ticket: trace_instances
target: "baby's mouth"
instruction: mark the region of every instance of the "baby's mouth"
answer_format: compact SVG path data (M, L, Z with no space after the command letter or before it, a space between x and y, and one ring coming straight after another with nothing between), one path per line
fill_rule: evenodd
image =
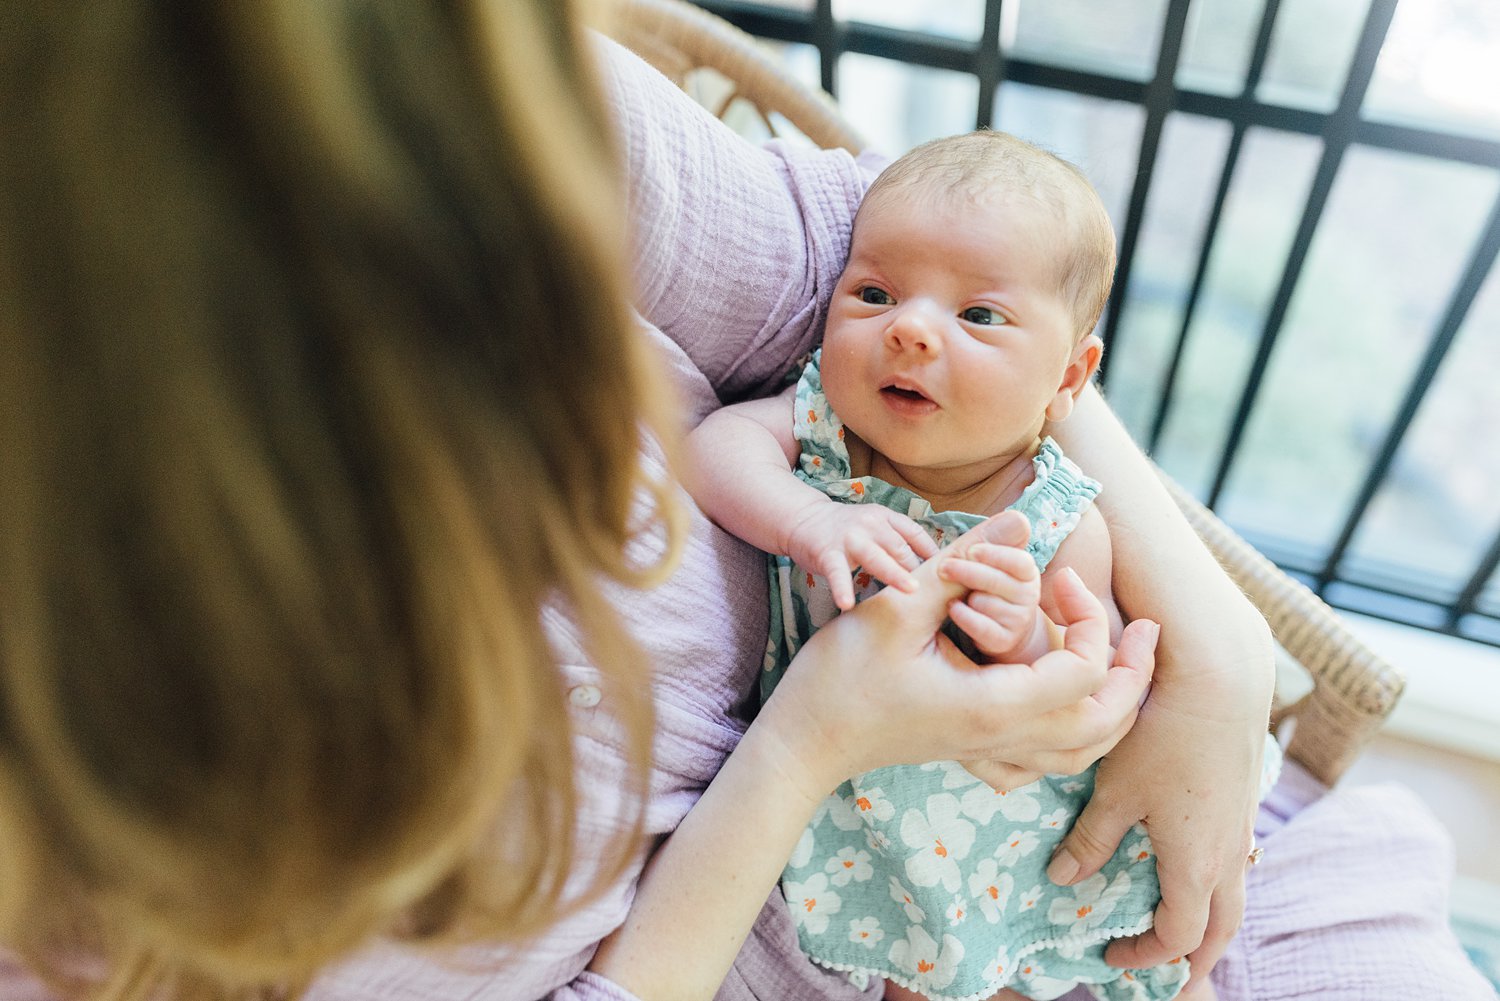
M893 384L882 387L881 392L887 394L911 401L929 401L929 398L919 391L899 386Z

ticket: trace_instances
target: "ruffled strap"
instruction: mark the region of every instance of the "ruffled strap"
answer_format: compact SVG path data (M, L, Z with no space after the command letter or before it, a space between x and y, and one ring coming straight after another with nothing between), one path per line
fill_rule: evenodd
M1045 570L1061 544L1077 525L1083 512L1090 506L1101 490L1101 484L1087 475L1065 455L1053 439L1049 437L1043 439L1033 462L1033 480L1009 509L1022 512L1032 524L1028 550L1041 570Z

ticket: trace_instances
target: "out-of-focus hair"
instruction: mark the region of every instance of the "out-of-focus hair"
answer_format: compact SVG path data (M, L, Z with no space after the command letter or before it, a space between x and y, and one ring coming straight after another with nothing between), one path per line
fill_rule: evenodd
M0 939L68 991L113 999L231 999L295 993L319 967L376 933L425 941L530 936L577 902L576 867L609 879L637 847L628 836L608 858L578 859L572 734L559 672L539 618L544 604L568 609L607 680L637 776L643 780L651 733L648 675L598 587L602 579L649 584L675 554L674 503L639 464L640 436L669 428L645 346L630 326L618 168L578 14L563 0L228 0L212 3L53 0L13 5L0 22L0 841ZM669 525L663 563L637 567L625 556L646 496Z
M1055 215L1060 225L1056 232L1059 290L1072 305L1077 339L1093 331L1108 300L1116 264L1115 235L1108 213L1090 181L1077 166L1031 143L1001 131L983 130L929 141L902 155L878 176L865 196L864 205L878 204L880 199L898 193L939 199L961 197L977 200L1028 197Z

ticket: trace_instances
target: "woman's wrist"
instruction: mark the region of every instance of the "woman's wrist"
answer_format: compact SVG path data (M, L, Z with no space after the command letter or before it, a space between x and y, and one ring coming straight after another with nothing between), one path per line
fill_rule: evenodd
M798 674L809 674L815 669L812 664L801 663L798 670L789 671L757 715L745 738L752 739L753 752L763 768L774 769L784 780L788 794L815 806L843 781L864 770L848 754L848 743L831 731L827 721L820 719L812 710L812 696L804 697L800 690ZM803 661L814 655L805 648L797 660Z

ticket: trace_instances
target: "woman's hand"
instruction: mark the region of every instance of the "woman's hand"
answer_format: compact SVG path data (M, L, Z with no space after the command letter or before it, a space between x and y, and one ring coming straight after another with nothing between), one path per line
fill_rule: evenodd
M1012 779L1033 772L1077 772L1093 763L1129 729L1153 668L1154 624L1137 623L1123 641L1114 666L1109 665L1108 623L1100 602L1074 577L1064 575L1057 588L1065 645L1030 664L975 665L939 632L951 602L965 597L965 588L938 573L944 560L964 557L976 543L1010 544L1019 518L1002 514L966 534L949 550L915 570L916 590L906 593L889 588L824 626L803 648L756 722L792 749L786 759L798 763L791 777L805 794L819 800L844 779L879 766L947 759L1002 761L1013 767Z
M1047 874L1060 884L1073 884L1100 869L1131 825L1140 820L1149 831L1155 851L1162 894L1153 928L1139 936L1111 944L1106 958L1111 964L1128 968L1148 967L1188 954L1196 981L1207 976L1237 930L1244 910L1244 878L1258 791L1265 727L1264 673L1254 660L1270 656L1269 638L1250 634L1240 646L1244 660L1217 671L1204 668L1194 677L1179 676L1177 684L1154 687L1134 727L1099 766L1094 795L1056 853Z

